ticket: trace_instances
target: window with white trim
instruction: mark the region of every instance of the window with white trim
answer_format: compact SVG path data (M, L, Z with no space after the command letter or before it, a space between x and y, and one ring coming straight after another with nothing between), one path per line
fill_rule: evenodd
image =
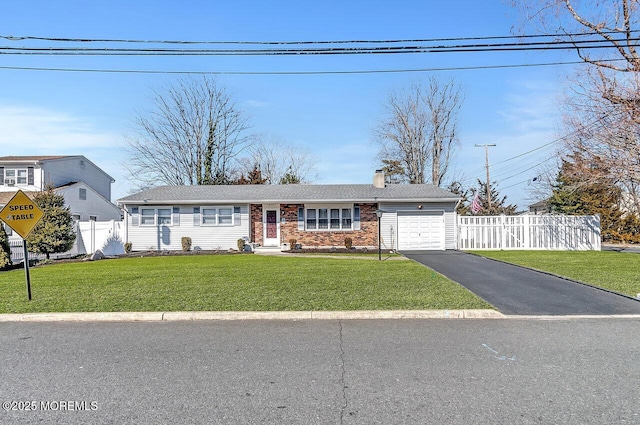
M218 207L201 207L201 226L234 226L234 206L220 206Z
M140 211L140 225L155 225L155 208L141 208Z
M27 185L27 169L26 168L22 169L4 169L4 183L8 185Z
M140 207L140 226L150 226L161 225L170 226L173 224L172 219L172 207L166 207L150 208Z
M304 211L305 215L305 230L329 231L354 230L353 221L354 214L353 207L347 208L340 206L327 206L306 207Z
M158 225L171 225L172 223L172 208L170 207L168 208L158 208L157 211L157 221Z

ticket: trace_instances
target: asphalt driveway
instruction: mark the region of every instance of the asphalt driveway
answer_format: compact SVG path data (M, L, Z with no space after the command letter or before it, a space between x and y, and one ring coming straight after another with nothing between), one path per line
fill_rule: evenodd
M465 287L491 304L504 314L519 315L595 315L640 314L640 302L623 296L558 277L466 253L458 251L408 251L401 254L440 273Z

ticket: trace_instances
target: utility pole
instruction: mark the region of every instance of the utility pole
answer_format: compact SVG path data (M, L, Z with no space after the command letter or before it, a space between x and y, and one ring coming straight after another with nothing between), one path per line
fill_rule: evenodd
M490 182L489 159L488 152L488 148L490 147L494 147L497 145L495 144L475 144L475 147L484 147L485 149L485 157L486 177L486 181L487 197L488 207L491 208L491 199Z

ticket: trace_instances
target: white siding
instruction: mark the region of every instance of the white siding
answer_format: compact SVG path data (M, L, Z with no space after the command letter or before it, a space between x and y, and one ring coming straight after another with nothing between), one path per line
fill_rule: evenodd
M240 208L240 224L232 226L194 226L194 216L193 211L194 205L183 205L163 206L145 205L144 208L155 208L180 207L180 225L144 226L132 226L132 215L127 214L127 242L131 242L133 251L154 250L182 250L181 237L188 237L192 238L192 249L217 250L237 249L237 240L249 236L249 208L247 204L239 205L234 206ZM210 207L215 207L218 205L204 205ZM127 210L131 210L132 206L127 206ZM228 203L220 206L228 206Z
M27 192L39 191L42 189L40 184L42 176L42 171L39 166L32 163L27 164L1 163L0 166L5 168L5 170L10 169L24 169L30 167L34 168L34 185L22 184L16 184L12 186L4 184L4 180L0 181L0 192L16 192L20 190Z
M80 221L88 221L91 216L95 216L97 221L121 220L121 212L119 208L103 197L86 184L82 183L81 183L62 188L56 191L64 196L66 205L70 208L72 214L76 214L80 216ZM86 189L86 199L82 200L79 195L80 189Z
M74 182L83 181L107 200L111 201L111 178L100 169L85 158L81 157L68 157L64 158L44 161L42 165L44 171L44 175L42 179L43 184L52 183L55 187ZM37 185L40 180L36 180ZM38 178L36 173L36 179Z
M419 203L380 203L380 209L384 211L381 220L381 227L382 245L384 249L398 249L398 244L397 211L417 211L415 213L427 211L439 211L444 213L445 237L445 249L456 249L456 227L455 202L421 202Z
M52 159L44 160L37 165L32 162L24 163L9 162L0 164L0 166L7 168L23 168L34 167L34 185L22 185L8 186L0 183L0 191L16 191L20 189L24 191L38 191L42 190L50 183L57 187L65 185L72 182L84 182L107 200L111 201L111 187L112 179L102 170L85 158L80 156L74 156L57 159Z

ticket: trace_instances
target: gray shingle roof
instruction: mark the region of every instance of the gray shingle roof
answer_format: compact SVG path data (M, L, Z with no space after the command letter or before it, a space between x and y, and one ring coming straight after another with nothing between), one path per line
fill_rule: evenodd
M294 184L290 185L234 185L182 186L161 186L144 191L119 199L117 204L163 203L161 204L219 202L242 203L311 202L367 202L390 201L420 202L439 201L457 201L460 197L450 192L430 184L418 185L401 184L378 188L370 184L318 185L307 185Z

